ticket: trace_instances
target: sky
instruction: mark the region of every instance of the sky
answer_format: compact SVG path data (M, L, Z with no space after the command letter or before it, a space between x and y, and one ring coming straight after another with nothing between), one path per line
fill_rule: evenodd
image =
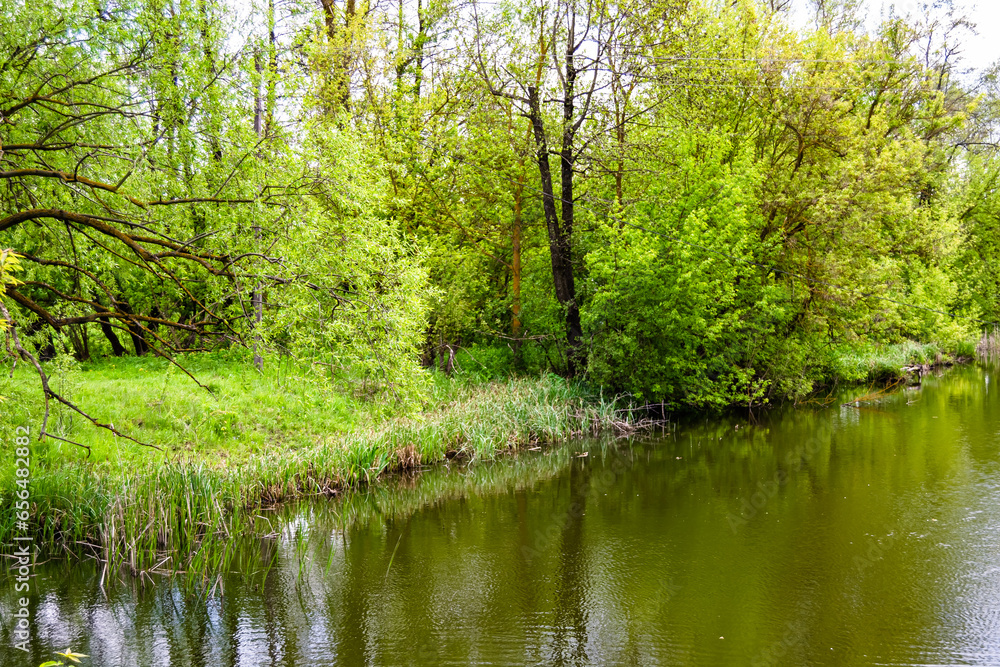
M1000 0L955 0L954 4L958 12L963 12L976 24L978 35L966 35L963 39L963 61L965 66L981 70L1000 59ZM888 13L889 6L894 4L898 15L910 13L916 16L924 12L920 8L926 4L932 4L932 0L864 0L862 4L867 14L866 26L872 27L877 24L881 16ZM812 17L806 9L808 4L807 0L794 0L794 9L795 23L805 23Z
M976 24L978 35L966 35L963 41L964 45L963 60L966 67L982 70L1000 59L1000 0L953 0L956 9L964 13ZM922 13L921 7L926 4L942 4L947 0L862 0L862 4L867 15L866 25L871 28L876 26L881 16L888 13L889 5L895 5L898 14L911 13L915 15ZM793 0L793 22L803 26L811 20L812 15L807 9L810 0ZM251 6L260 5L263 0L229 0L241 16L245 16Z

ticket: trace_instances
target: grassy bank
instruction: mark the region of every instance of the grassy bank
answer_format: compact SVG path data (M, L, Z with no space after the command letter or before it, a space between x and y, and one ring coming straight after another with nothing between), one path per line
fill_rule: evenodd
M31 529L36 542L50 551L92 555L124 566L136 573L156 569L209 569L226 555L205 542L260 531L253 516L262 505L311 494L333 494L370 481L383 473L450 458L490 459L511 449L626 425L611 402L584 393L579 387L554 376L502 381L435 376L426 405L408 417L396 417L388 406L355 399L310 374L309 368L277 365L261 375L242 360L218 354L189 358L187 365L212 390L211 394L156 359L118 359L78 367L64 360L50 364L54 387L99 417L140 440L162 446L162 451L143 447L93 427L66 409L56 409L51 417L54 434L86 444L92 452L52 440L31 443ZM37 427L42 412L35 378L21 365L0 383L0 396L4 396L3 431L11 440L18 425ZM8 543L16 532L14 456L2 464L3 513L0 522L0 538Z
M142 446L94 427L68 409L55 404L50 420L52 433L88 446L89 451L55 439L31 443L31 530L36 542L51 552L94 556L139 572L157 569L207 571L224 559L228 538L268 531L255 517L263 505L309 495L334 494L369 482L385 473L452 458L489 459L518 448L604 430L633 428L618 405L555 376L503 380L503 359L491 365L488 352L460 353L457 377L432 374L426 403L402 417L389 405L362 399L357 387L335 386L313 367L288 362L271 364L260 374L241 355L205 354L186 358L183 363L211 391L207 391L159 358L121 358L81 365L64 358L47 364L53 387L101 420L160 450ZM893 346L855 348L834 354L824 383L835 384L890 382L902 376L904 366L947 363L974 355L976 348L946 350L937 346L906 343ZM43 413L36 376L21 363L13 372L0 375L3 437L11 444L17 426L38 427ZM18 530L13 496L18 489L13 446L0 466L0 539L9 543Z
M971 361L977 356L977 344L972 341L961 343L947 347L934 343L923 344L910 341L896 344L888 345L861 345L839 349L833 353L824 382L830 384L858 384L884 382L891 383L902 379L906 374L905 368L916 366L940 366Z

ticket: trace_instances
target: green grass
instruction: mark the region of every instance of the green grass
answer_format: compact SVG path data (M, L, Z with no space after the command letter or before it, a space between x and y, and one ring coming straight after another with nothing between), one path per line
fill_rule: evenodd
M959 359L975 357L975 342L963 342L947 348L933 343L924 344L908 341L892 345L866 345L839 349L833 356L830 369L831 380L835 383L891 382L904 377L903 367L917 365L932 365L944 363L952 363Z
M182 458L186 453L209 464L231 456L246 457L269 447L300 447L313 443L317 434L329 435L350 430L361 423L384 418L386 406L355 401L325 385L322 377L301 366L278 364L261 374L243 360L220 354L193 355L180 361L209 391L205 390L163 359L126 357L79 365L65 359L47 364L53 389L68 397L94 417L143 442L154 444ZM94 461L127 461L140 452L144 459L150 450L136 447L105 430L97 430L67 408L54 404L49 431L92 447ZM0 380L0 395L6 398L3 425L40 424L42 413L37 377L26 364L19 364L12 381L5 372ZM69 455L72 445L57 446L60 455Z
M64 359L48 364L52 386L95 417L142 441L162 447L162 451L143 447L95 427L65 408L54 408L49 427L53 433L91 447L91 455L67 442L31 440L31 526L36 543L53 553L88 554L138 573L155 569L211 572L228 558L230 538L267 531L254 518L260 506L313 494L332 494L370 482L385 473L451 457L486 460L522 446L558 440L623 424L613 403L589 396L579 387L554 376L498 381L432 375L429 398L419 411L403 416L395 415L391 405L356 399L304 365L277 364L260 374L241 358L216 354L190 357L184 363L211 392L203 389L162 360L125 358L78 366ZM43 409L37 379L20 363L11 378L6 371L0 379L0 395L5 399L1 431L11 441L17 426L28 425L36 433ZM12 452L0 466L0 539L8 543L16 532L13 504L15 460Z

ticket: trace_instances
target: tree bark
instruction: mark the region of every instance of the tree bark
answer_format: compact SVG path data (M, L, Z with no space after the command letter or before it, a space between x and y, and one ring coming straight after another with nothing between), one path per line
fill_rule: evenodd
M566 317L568 352L568 366L570 375L574 375L580 361L580 344L583 336L580 316L579 305L576 299L574 277L572 266L571 241L574 223L575 204L574 193L576 123L574 118L575 86L578 71L575 65L575 35L572 25L566 40L563 112L563 123L562 142L560 155L562 196L562 231L561 240L567 284Z
M137 320L130 318L127 321L127 325L133 344L134 351L137 356L144 356L149 349L149 346L145 338L145 333L142 327ZM118 301L116 304L118 311L127 315L134 314L129 304L123 301Z
M523 364L520 339L522 330L521 313L521 285L522 273L521 252L523 217L523 198L524 178L522 173L515 186L514 195L514 204L512 234L511 288L512 306L511 334L515 368L521 368Z
M547 228L554 287L557 300L566 309L565 322L568 348L567 363L567 373L571 376L576 375L582 331L579 308L575 293L575 284L572 264L571 235L574 213L573 188L573 142L574 132L570 121L564 129L561 154L561 196L563 224L560 224L549 161L549 148L542 115L538 87L528 86L528 115L532 126L536 148L536 156L542 187L543 209ZM564 104L564 114L573 114L573 104Z
M356 0L346 0L344 12L340 11L333 0L320 0L323 12L328 42L334 50L332 80L331 90L335 103L341 109L350 110L350 99L351 77L350 71L351 57L350 49L356 16ZM333 105L329 105L333 111L339 110Z
M523 216L523 179L520 179L515 188L512 233L512 261L511 265L512 283L511 289L512 293L512 314L511 331L514 338L519 337L521 332L521 280L522 276L521 251Z
M124 356L127 352L126 348L122 345L113 328L108 317L99 317L98 322L102 332L111 345L112 349L112 354L117 357Z

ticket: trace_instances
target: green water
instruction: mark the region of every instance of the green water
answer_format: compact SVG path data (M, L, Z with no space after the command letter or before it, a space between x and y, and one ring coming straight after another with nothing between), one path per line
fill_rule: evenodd
M101 572L87 564L41 566L32 601L34 663L12 649L3 649L0 665L34 665L68 646L91 656L92 665L1000 665L1000 372L967 366L874 404L801 407L760 416L709 420L681 426L676 433L628 440L584 441L487 465L438 467L338 501L307 502L269 513L276 536L246 547L239 571L212 583L212 597L198 599L172 580L106 582L106 596L98 587ZM8 586L0 600L7 646L15 596Z

